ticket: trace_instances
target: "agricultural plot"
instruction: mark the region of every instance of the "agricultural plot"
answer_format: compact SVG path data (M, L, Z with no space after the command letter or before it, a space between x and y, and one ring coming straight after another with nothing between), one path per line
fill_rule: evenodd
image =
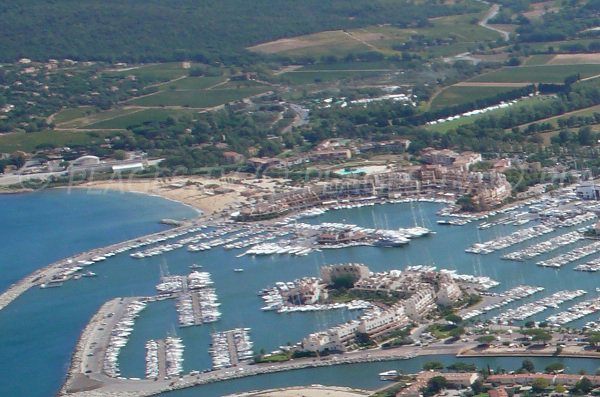
M533 66L511 67L504 68L493 72L478 76L468 81L477 82L520 82L553 83L562 83L566 77L579 73L582 78L592 77L600 74L600 65L585 64L579 65L547 65Z
M64 129L75 129L84 127L88 125L111 119L139 111L136 109L113 108L113 109L107 111L91 113L89 114L85 113L82 117L72 119L68 121L62 123L57 127Z
M160 86L160 90L193 90L206 89L223 82L226 80L224 77L188 77L166 84Z
M193 111L173 109L137 109L137 111L122 116L88 125L84 128L95 129L125 129L131 126L142 124L146 122L159 122L167 120L170 116L176 118L185 115L193 115Z
M332 56L343 57L352 53L356 54L368 51L378 51L385 54L399 54L397 46L408 41L414 36L418 35L423 37L427 40L442 40L448 43L429 47L416 46L416 51L427 56L445 56L458 54L483 41L490 40L495 40L499 37L498 33L482 27L473 22L478 21L479 14L462 15L437 18L430 21L432 26L424 28L415 28L403 29L390 26L374 26L358 29L343 31L329 31L291 38L278 40L250 47L249 50L268 54L278 54L293 57L313 57L317 59L323 56Z
M0 152L10 153L19 150L27 152L33 152L39 147L47 145L51 145L55 147L99 144L107 137L115 135L119 133L112 132L96 131L92 132L78 131L44 131L32 133L18 132L0 135Z
M183 68L182 62L176 62L172 63L155 64L119 69L115 69L105 72L107 75L128 76L132 75L139 79L147 81L168 81L188 74L188 70Z
M525 108L533 105L538 102L547 99L544 97L533 97L520 100L519 102L509 107L490 111L485 113L461 118L434 125L428 125L427 128L433 131L444 132L459 127L459 126L473 123L479 119L490 116L499 116L509 111L516 110L520 108Z
M159 107L168 106L198 108L206 108L220 105L269 91L269 87L263 86L257 87L250 87L235 89L190 90L182 91L174 91L168 90L159 92L159 93L132 100L128 104L145 107Z
M81 107L64 109L54 115L53 119L53 123L57 125L76 119L81 118L96 112L95 108L88 106L83 106Z
M446 89L436 96L430 106L432 110L434 110L450 106L462 104L475 101L481 99L492 97L498 94L510 91L516 89L513 87L491 87L453 86Z

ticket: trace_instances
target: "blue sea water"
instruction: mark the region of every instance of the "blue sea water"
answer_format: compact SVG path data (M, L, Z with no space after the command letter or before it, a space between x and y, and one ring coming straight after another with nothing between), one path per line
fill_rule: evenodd
M179 219L195 217L197 212L180 204L154 197L132 194L86 190L51 190L30 194L0 195L0 217L2 224L0 235L0 291L4 289L27 274L56 260L78 252L166 229L158 220L166 217ZM78 290L72 292L70 284L51 294L44 294L48 290L32 289L0 312L0 396L12 397L29 396L52 396L59 388L65 375L73 348L80 332L89 318L112 291L109 283L101 289L94 283L81 283Z
M135 260L124 253L92 267L99 277L68 282L61 288L31 290L0 313L0 373L6 381L0 382L0 396L51 396L58 390L68 366L70 355L82 328L101 304L112 297L152 295L161 273L187 274L192 263L202 264L212 276L223 314L220 322L198 327L178 329L174 301L150 303L139 319L127 345L122 351L119 363L124 377L144 377L144 344L149 339L175 334L181 336L185 346L184 371L201 370L210 367L209 347L211 331L250 326L256 349L272 350L288 342L296 342L308 333L351 319L357 314L342 310L326 312L282 314L261 311L262 302L255 292L278 281L290 281L300 277L318 275L320 265L345 262L363 262L374 271L398 269L417 264L432 264L464 273L489 276L503 283L497 290L504 290L521 283L545 286L544 296L556 290L582 288L593 293L597 284L596 276L572 271L573 264L557 271L536 267L534 261L516 262L503 261L499 258L506 250L485 256L469 255L463 251L470 244L506 234L517 228L505 225L480 232L473 223L462 227L439 226L435 222L435 214L440 204L421 203L387 205L335 211L306 221L311 223L344 221L370 227L395 228L424 224L438 234L412 241L408 246L399 248L358 247L339 250L326 250L303 257L280 256L236 258L240 251L217 248L203 253L192 253L180 248L165 255ZM13 259L7 261L2 257L0 282L4 285L55 259L86 249L103 245L163 228L155 222L164 217L179 218L192 215L190 210L173 203L149 197L119 194L97 195L53 191L35 195L13 196L0 197L2 219L11 219L0 242L0 249ZM238 391L287 385L318 383L371 387L377 382L373 374L389 368L391 364L377 363L296 371L225 382L173 393L173 396L215 396ZM592 372L596 369L593 360L573 360L571 366L575 370L582 368ZM407 370L417 370L421 359L403 362ZM516 360L491 359L477 363L488 362L511 366ZM553 308L535 318L540 320L553 313ZM516 246L509 250L537 242L539 238ZM27 238L19 239L9 234L14 231ZM575 325L598 318L591 315ZM236 268L245 268L243 273L232 272ZM369 377L355 376L361 371Z

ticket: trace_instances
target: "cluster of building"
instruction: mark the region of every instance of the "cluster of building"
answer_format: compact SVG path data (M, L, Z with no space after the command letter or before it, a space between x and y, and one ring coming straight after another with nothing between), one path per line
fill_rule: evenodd
M441 376L446 379L448 388L459 389L469 388L476 381L481 379L481 375L473 372L459 373L443 373L435 371L424 371L415 375L415 380L406 387L399 391L396 395L398 397L420 397L423 395L422 390L427 387L428 383L432 378ZM489 397L493 397L491 393Z
M352 279L354 283L354 289L370 291L397 292L407 297L388 307L380 304L366 311L359 318L317 333L310 334L302 340L302 348L307 351L347 351L352 345L357 333L366 334L372 339L382 339L393 330L404 328L410 324L421 321L434 311L438 305L452 305L461 299L463 295L462 290L450 275L441 272L412 270L380 273L371 273L366 265L359 264L345 264L321 267L321 281L327 285L334 284L337 279L344 277Z
M409 166L359 178L350 177L312 184L303 188L271 195L255 205L245 207L240 210L239 219L246 221L268 219L284 215L290 212L347 199L354 199L367 197L385 199L432 197L442 195L447 198L468 195L471 199L475 208L481 210L487 210L498 206L511 195L512 189L504 174L493 168L486 171L471 171L470 166L481 161L481 154L470 152L457 153L448 149L440 150L428 148L423 151L423 165ZM497 165L502 170L506 163Z

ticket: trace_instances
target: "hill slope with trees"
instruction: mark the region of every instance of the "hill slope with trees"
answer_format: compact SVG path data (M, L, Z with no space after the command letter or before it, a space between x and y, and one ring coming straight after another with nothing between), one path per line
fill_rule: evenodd
M0 54L0 61L10 62L22 57L40 60L51 58L68 58L76 60L94 60L136 62L151 62L190 59L200 61L241 61L252 55L244 51L244 47L271 40L333 29L346 29L386 23L402 27L428 23L426 18L477 11L483 6L465 2L441 6L438 1L390 0L351 0L335 1L305 0L301 1L285 0L166 0L65 0L61 1L25 0L17 2L6 2L0 6L0 46L3 50Z

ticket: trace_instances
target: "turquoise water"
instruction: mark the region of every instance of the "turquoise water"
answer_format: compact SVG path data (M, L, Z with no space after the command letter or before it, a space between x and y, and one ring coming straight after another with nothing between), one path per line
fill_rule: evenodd
M335 173L344 176L348 175L359 174L365 172L365 170L361 168L354 168L347 170L348 169L343 169L335 171Z
M470 274L487 275L503 283L497 290L504 290L521 283L545 286L547 291L530 299L537 299L559 289L587 289L592 294L598 284L597 275L577 273L571 269L576 263L559 270L542 269L529 262L512 262L499 260L502 253L541 240L535 239L509 249L485 256L467 254L463 250L473 243L511 232L516 227L502 226L480 232L473 223L462 227L440 226L435 223L438 203L384 205L329 212L306 222L345 221L365 226L393 228L424 224L438 234L414 240L407 246L399 248L358 247L339 250L326 250L303 257L277 256L235 258L241 251L216 248L208 252L194 253L181 249L162 256L134 260L124 253L92 267L99 277L68 282L61 288L31 291L0 313L0 335L7 335L0 346L0 368L10 381L0 383L0 396L50 396L59 388L80 331L100 304L114 296L132 296L153 294L161 272L187 274L192 263L202 264L212 276L223 314L221 321L205 326L178 329L174 302L166 301L149 304L138 321L128 344L122 351L120 363L123 377L142 377L144 373L144 345L146 340L176 334L182 336L185 347L184 371L201 370L210 367L210 358L207 352L211 331L250 326L256 349L272 350L288 342L296 342L308 333L348 320L357 314L342 310L327 312L281 314L261 311L262 302L255 292L278 281L289 281L300 277L317 275L322 264L362 261L375 271L398 269L417 264L432 264ZM10 226L20 234L30 233L26 243L13 238L27 255L34 255L39 261L29 258L27 267L12 275L17 278L50 261L46 257L60 258L70 253L124 239L126 234L145 233L161 227L153 221L165 217L177 217L168 211L190 213L173 203L127 195L105 196L66 196L61 191L40 195L18 197L30 202L26 218L31 216L29 226ZM391 367L389 362L296 371L248 378L181 391L181 396L210 396L237 391L297 384L320 383L370 387L378 380L355 375L361 371L375 374ZM49 237L64 251L53 252L51 241L41 253L33 246ZM595 371L593 360L575 360L572 368ZM9 201L0 210L13 215L20 200L9 196ZM408 368L420 368L419 359L401 362ZM55 210L46 209L64 200L74 201ZM104 233L94 234L96 223L103 224ZM545 318L557 310L547 310L536 318ZM571 325L598 319L592 315ZM144 216L141 208L147 200L149 210ZM233 268L245 268L244 273L234 273ZM17 255L20 251L12 247L6 247ZM85 218L86 209L94 214ZM35 383L21 381L36 378ZM56 214L51 220L47 211ZM536 258L544 259L557 252ZM116 213L115 205L124 212Z

